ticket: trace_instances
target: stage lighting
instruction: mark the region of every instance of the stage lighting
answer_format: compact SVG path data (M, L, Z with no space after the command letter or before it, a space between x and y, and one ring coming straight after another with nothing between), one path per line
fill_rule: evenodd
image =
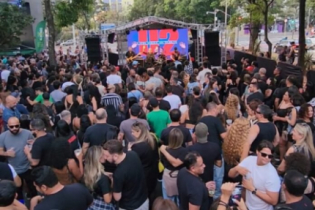
M174 33L176 30L177 32L177 28L173 28Z
M140 27L137 26L136 29L138 31L140 31Z
M130 31L128 30L126 30L126 35L129 35L130 33Z

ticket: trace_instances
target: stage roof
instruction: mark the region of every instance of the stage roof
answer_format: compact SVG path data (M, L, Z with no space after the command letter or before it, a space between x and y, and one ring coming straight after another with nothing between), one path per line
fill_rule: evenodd
M150 25L162 25L171 27L182 28L189 28L194 30L198 30L203 28L205 26L201 24L190 23L186 23L181 21L173 20L159 17L151 16L147 16L149 17L144 17L133 21L121 26L108 30L107 33L113 33L121 31L129 30L133 30L137 28L135 27L139 27L144 28Z

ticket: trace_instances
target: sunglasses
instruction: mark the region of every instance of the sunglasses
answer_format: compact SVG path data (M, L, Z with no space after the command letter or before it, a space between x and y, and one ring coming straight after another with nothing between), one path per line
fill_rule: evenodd
M266 158L267 157L270 159L274 158L273 157L272 153L271 155L261 152L260 152L262 157Z
M7 127L11 128L9 129L18 128L20 127L20 125L11 125Z

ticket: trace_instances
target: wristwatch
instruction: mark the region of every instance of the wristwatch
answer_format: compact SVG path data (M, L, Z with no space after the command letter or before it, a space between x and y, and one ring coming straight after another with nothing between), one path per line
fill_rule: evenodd
M256 195L257 191L256 187L255 190L252 191L252 194L255 195Z

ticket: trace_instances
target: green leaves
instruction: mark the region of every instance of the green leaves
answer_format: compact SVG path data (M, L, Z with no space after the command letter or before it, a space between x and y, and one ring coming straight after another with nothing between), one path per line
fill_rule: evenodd
M129 19L132 20L142 17L155 15L156 16L189 22L208 23L213 23L214 16L205 14L208 11L214 11L214 9L223 9L223 7L220 7L220 0L135 0L132 8L129 14ZM219 14L218 15L219 18L225 15Z
M19 38L23 33L24 28L33 22L34 20L33 18L20 8L14 5L6 3L0 3L0 36L0 47L2 48L6 48L11 47L20 43L20 38Z
M77 22L79 18L80 17L84 16L84 18L89 19L89 16L91 16L94 10L94 1L92 0L72 0L72 4L71 2L67 0L63 0L61 1L57 1L55 7L55 11L56 23L58 27L65 27Z

